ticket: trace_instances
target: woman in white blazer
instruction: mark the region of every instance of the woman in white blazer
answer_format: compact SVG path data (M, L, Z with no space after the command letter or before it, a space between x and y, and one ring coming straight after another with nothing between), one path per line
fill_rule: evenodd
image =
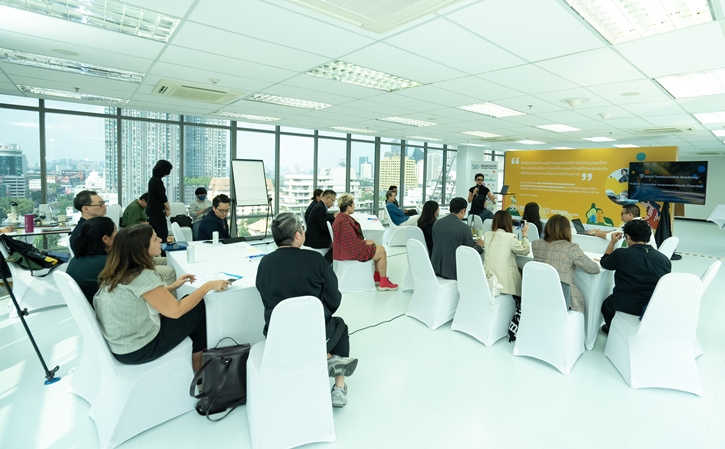
M508 211L500 210L494 216L492 222L492 231L486 232L484 236L484 245L485 253L484 266L487 278L494 274L499 283L503 286L500 290L501 294L510 294L517 297L521 297L521 276L516 261L516 255L528 255L530 251L530 244L527 236L528 226L525 221L521 230L522 236L521 243L512 232L513 228L512 217Z

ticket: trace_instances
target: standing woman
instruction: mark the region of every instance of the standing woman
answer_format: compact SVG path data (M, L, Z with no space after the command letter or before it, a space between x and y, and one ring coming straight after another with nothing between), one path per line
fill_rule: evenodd
M146 209L146 213L149 219L149 223L163 243L167 243L168 233L168 227L166 218L170 215L170 206L166 194L166 190L162 178L170 174L173 167L169 161L165 160L159 160L153 169L152 176L148 183L148 191L149 197Z

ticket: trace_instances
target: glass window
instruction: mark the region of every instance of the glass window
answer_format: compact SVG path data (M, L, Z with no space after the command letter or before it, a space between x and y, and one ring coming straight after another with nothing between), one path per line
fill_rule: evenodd
M206 117L190 116L184 116L184 121L196 124L216 125L225 126L229 126L231 121L224 119L210 118Z
M360 140L373 141L375 140L375 136L371 135L361 135L353 134L352 133L351 138L355 140Z
M347 145L346 140L318 139L318 153L317 182L317 186L309 185L308 205L314 188L319 188L323 190L331 189L336 191L338 195L346 191L346 173L348 164L346 159Z
M37 193L33 196L30 186L31 179L40 179L40 153L38 112L7 109L0 109L0 163L0 219L4 221L11 210L11 202L17 202L19 215L31 213L40 203L40 187ZM20 97L6 97L11 99Z
M195 198L195 190L200 187L207 188L209 200L222 193L230 195L230 177L229 130L187 125L184 129L184 201L188 206Z
M426 186L426 199L436 201L440 204L442 202L443 182L443 150L434 149L428 148L427 152L426 169L426 175L427 179Z
M282 126L280 129L281 132L286 133L307 134L311 135L314 134L314 130L301 128L289 127Z
M124 116L139 118L144 118L161 120L176 121L180 121L180 115L168 113L149 111L130 109L122 109L120 113ZM115 114L115 108L109 108L114 110L113 114Z
M112 114L115 115L117 110L114 108L107 108L103 106L93 105L78 103L64 102L60 101L46 100L45 103L45 107L51 109L57 109L82 112L105 113L103 112L109 113L108 110L112 110Z
M375 198L374 185L375 163L375 146L374 142L357 142L353 141L351 144L351 152L350 189L356 200L355 209L361 211L371 211L373 208L373 202Z
M398 187L398 202L401 206L412 207L422 205L422 198L423 172L425 168L424 148L414 147L406 145L403 179L403 185Z
M309 203L313 188L313 163L314 143L313 138L282 135L280 139L280 174L282 178L279 188L279 211L299 211L304 212Z
M273 198L272 205L274 204L276 180L275 175L275 134L270 133L247 131L237 131L237 146L236 159L251 159L264 161L265 172L268 194ZM265 221L263 217L267 215L268 206L248 206L246 207L237 207L237 227L239 236L248 236L265 235ZM254 214L258 217L248 217ZM275 212L270 209L272 216Z
M385 138L380 141L387 141L392 144L381 144L379 170L379 191L378 195L379 203L378 208L385 208L385 194L389 187L393 185L400 187L400 170L401 140L385 139ZM398 198L400 198L400 189Z
M456 164L457 152L449 149L446 153L446 157L445 178L446 187L445 196L445 201L449 202L451 198L455 197L456 185Z
M275 131L276 129L276 125L261 124L255 123L242 122L238 122L237 125L238 128L246 128L253 129L266 130Z
M39 107L38 99L7 95L0 95L0 103L10 104L15 105L32 106Z
M345 138L347 137L346 133L345 133L326 131L319 130L318 132L318 136L324 136L341 138Z

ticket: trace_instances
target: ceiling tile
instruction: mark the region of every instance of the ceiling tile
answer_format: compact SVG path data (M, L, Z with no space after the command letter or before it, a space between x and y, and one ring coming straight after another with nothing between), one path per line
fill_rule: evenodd
M362 110L378 114L380 114L376 117L398 116L403 114L416 112L412 109L408 109L401 106L377 103L367 100L356 100L344 104L345 107Z
M401 108L416 112L421 112L439 109L440 105L396 94L397 93L389 93L384 95L380 95L369 100L374 103L378 103ZM402 114L402 112L396 115Z
M300 88L331 93L359 99L373 97L385 94L387 92L382 90L360 86L348 83L321 78L304 74L302 74L286 80L282 84Z
M678 105L678 103L673 100L666 100L664 101L659 101L635 104L621 105L622 109L626 110L632 113L648 120L650 116L680 114L684 112L683 108Z
M194 0L124 0L124 3L136 6L145 10L148 10L166 14L179 18L183 18L187 13L190 7L194 2Z
M654 81L649 79L640 80L592 86L587 89L598 95L602 98L614 104L621 104L640 103L664 100L668 100L672 98ZM622 93L635 93L639 94L634 96L623 96Z
M91 76L58 71L47 69L42 69L5 63L0 63L0 67L9 78L13 82L20 85L30 83L30 80L45 80L69 86L65 90L73 91L75 87L79 87L83 92L87 87L91 87L126 92L128 96L139 88L139 83L126 82Z
M581 122L590 120L588 118L574 111L560 111L556 112L536 113L534 114L542 120L542 124L564 124L576 127L575 123Z
M154 66L150 73L144 80L144 84L154 86L162 79L182 81L219 88L241 91L248 93L259 91L271 86L274 83L237 76L226 73L222 74L216 71L205 70L208 67L198 68L189 67L163 62L157 62ZM220 80L217 84L213 84L209 78L216 78Z
M538 62L538 66L582 86L588 86L641 79L646 78L643 74L610 48L603 48L544 61Z
M683 109L691 113L706 112L714 112L725 111L725 94L721 94L719 95L713 95L701 97L697 97L675 100L675 102L682 106Z
M468 96L475 100L492 101L502 98L508 98L520 96L524 93L505 86L491 82L475 76L469 76L435 83L433 86ZM471 103L478 102L473 100Z
M650 117L647 120L656 126L686 126L698 124L699 122L694 119L691 115L687 114L676 114L674 115L661 115Z
M577 85L550 73L536 66L530 64L528 65L510 68L480 75L481 78L500 84L505 84L506 86L528 94L534 94L574 88L578 87Z
M471 97L441 89L430 85L426 85L394 92L397 95L422 100L444 106L454 107L469 104L471 103ZM374 98L372 101L376 101Z

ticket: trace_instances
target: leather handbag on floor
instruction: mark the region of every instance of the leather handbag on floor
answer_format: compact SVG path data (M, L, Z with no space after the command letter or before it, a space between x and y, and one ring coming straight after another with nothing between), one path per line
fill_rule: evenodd
M239 344L230 337L226 337L219 341L216 348L204 350L202 355L203 366L195 375L190 388L190 395L200 400L196 406L196 411L211 421L219 421L228 415L238 406L246 403L246 365L250 350L250 344ZM219 348L219 343L227 338L231 339L237 345ZM222 412L228 409L227 413L217 419L213 419L208 415ZM200 379L204 391L196 396L195 391Z

